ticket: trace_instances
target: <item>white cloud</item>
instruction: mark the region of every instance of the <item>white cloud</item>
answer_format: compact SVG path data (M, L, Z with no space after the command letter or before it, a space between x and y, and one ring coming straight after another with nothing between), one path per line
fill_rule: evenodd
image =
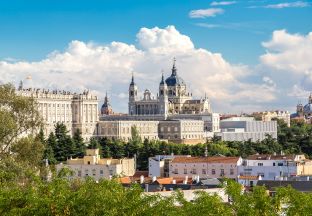
M223 6L235 4L238 2L235 1L220 1L216 2L218 1L214 1L209 5L214 6Z
M204 9L194 10L190 11L189 16L191 18L199 18L214 17L219 14L223 14L224 12L224 10L220 8L210 8L208 9Z
M297 34L290 34L283 30L277 30L273 32L272 40L261 44L267 49L267 53L261 56L260 59L263 64L274 69L288 71L293 72L299 74L306 74L312 72L312 32L311 32L305 36Z
M297 1L295 2L287 2L275 4L270 4L263 7L266 8L279 9L288 8L299 8L308 7L310 3L301 1Z
M141 92L148 88L156 95L161 75L162 68L166 77L170 76L173 56L177 58L178 73L186 82L195 97L203 97L205 93L210 97L214 110L218 112L224 112L247 111L248 107L260 107L264 104L276 99L275 90L270 80L261 78L253 82L242 81L252 74L250 68L244 65L233 65L228 62L218 53L213 53L205 49L195 48L190 38L176 30L174 26L169 26L165 28L141 28L137 35L137 46L120 42L112 42L106 45L73 41L67 47L64 52L56 51L52 52L44 59L34 62L20 61L14 62L0 61L0 81L17 83L29 75L33 77L33 86L40 88L53 88L80 91L84 89L91 89L102 98L107 90L112 96L111 102L115 110L126 112L128 102L127 98L129 85L132 71Z

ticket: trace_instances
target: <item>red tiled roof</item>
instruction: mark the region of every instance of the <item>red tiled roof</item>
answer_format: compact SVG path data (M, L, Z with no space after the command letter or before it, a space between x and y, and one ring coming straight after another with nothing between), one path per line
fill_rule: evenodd
M257 176L240 176L237 178L244 180L257 180L260 178Z
M160 178L156 180L156 182L163 185L166 184L172 184L173 178L171 177L169 178Z
M131 177L126 176L128 177L123 177L115 179L120 183L123 184L130 184L132 182L130 178Z
M134 178L138 178L142 176L147 177L148 177L149 172L147 171L136 171L134 175L133 176Z
M214 156L212 157L175 157L172 161L172 163L237 163L237 162L239 159L239 157L226 157Z

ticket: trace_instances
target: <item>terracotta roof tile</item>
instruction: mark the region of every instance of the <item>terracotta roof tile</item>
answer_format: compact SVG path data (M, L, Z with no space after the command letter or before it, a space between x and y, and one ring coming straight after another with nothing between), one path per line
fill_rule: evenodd
M115 179L120 183L123 184L130 184L131 182L131 181L130 177L126 176L128 177L123 177Z
M171 177L169 178L160 178L156 180L156 182L163 185L166 184L172 184L173 178Z

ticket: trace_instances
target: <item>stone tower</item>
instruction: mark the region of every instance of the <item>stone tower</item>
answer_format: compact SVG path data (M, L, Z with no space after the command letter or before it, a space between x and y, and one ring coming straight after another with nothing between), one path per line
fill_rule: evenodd
M297 109L296 110L297 114L299 117L303 117L304 115L304 108L302 104L303 103L298 103L297 105Z
M169 107L168 106L168 90L166 82L164 80L164 76L162 73L161 83L160 81L159 90L159 114L167 116Z
M136 108L135 103L138 99L138 88L136 84L134 82L134 77L132 73L132 77L131 82L129 88L129 112L128 110L129 115L135 115L136 113Z

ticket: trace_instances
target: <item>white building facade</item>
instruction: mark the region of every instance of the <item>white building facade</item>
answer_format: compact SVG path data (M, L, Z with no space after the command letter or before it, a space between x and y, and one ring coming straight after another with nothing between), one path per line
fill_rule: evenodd
M306 159L304 155L253 155L246 158L243 162L238 168L238 172L239 176L243 176L242 180L239 182L245 185L254 185L249 181L253 181L250 179L255 178L261 177L262 180L285 180L290 177L301 176L307 176L312 175L312 162ZM253 178L247 178L251 176Z
M169 171L169 177L176 177L197 176L200 178L228 178L232 179L237 180L238 172L238 168L242 163L242 158L238 157L228 157L214 156L212 157L176 157L170 162Z
M21 85L16 93L20 95L33 98L37 103L39 111L43 119L45 124L44 133L47 135L54 131L55 124L59 122L65 124L71 135L73 135L76 130L79 129L84 139L88 140L95 135L95 131L98 120L98 100L97 96L92 95L89 91L85 91L80 94L72 93L65 91L52 91L41 89L23 89Z
M220 121L220 126L221 132L215 134L218 136L224 141L246 141L250 139L255 142L257 141L261 141L266 138L267 135L269 135L273 138L277 139L277 121L262 122L264 121L255 121L253 117L232 117L234 118L225 119Z

